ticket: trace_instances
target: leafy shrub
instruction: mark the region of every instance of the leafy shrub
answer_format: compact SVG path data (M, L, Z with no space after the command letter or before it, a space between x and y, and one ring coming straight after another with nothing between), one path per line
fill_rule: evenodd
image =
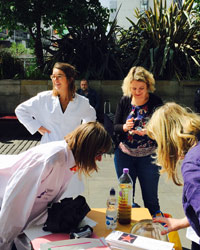
M54 48L53 50L47 50L52 54L52 58L47 62L45 73L52 69L54 63L58 61L66 62L70 63L75 66L79 73L80 78L84 77L84 78L101 80L102 79L109 79L113 80L118 79L122 79L124 76L123 68L121 64L121 49L117 43L116 38L117 27L116 22L116 18L111 24L109 21L109 14L105 10L100 7L96 8L96 0L93 7L96 11L94 16L94 11L90 12L89 9L87 14L87 18L80 23L73 25L67 25L68 35L63 35L61 39L53 40L52 44ZM92 1L89 3L92 4Z
M120 40L124 51L124 55L123 59L128 68L138 65L143 66L152 71L156 79L171 79L175 78L179 80L184 79L190 79L198 75L200 66L199 56L200 52L200 23L197 17L197 12L192 8L193 6L194 0L185 1L181 9L179 9L177 3L172 3L168 10L166 6L166 2L154 0L154 8L141 13L137 8L135 11L136 16L138 20L136 24L129 19L131 26L129 30L125 31L122 30Z
M5 51L9 52L12 56L16 57L21 55L32 54L33 54L33 51L31 49L27 49L24 44L20 43L16 43L14 41L11 45L11 47L9 48L4 49L4 51Z
M44 80L49 79L49 75L48 75L43 72L42 71L37 65L36 60L36 58L32 58L27 64L25 68L24 80L25 79L39 80L38 79Z
M42 72L40 68L37 68L39 67L35 64L36 65L30 65L26 67L25 76L24 74L24 79L28 79L37 80L39 79L44 80L49 79L49 75L46 74Z
M0 79L6 79L19 78L23 78L24 74L24 70L22 62L17 58L13 57L9 52L4 51L0 51Z

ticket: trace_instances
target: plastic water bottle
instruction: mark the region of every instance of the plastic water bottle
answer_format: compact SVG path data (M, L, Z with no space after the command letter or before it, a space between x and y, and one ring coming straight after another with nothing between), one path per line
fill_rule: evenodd
M133 183L131 178L129 174L129 170L128 168L124 168L123 171L123 173L119 179L119 184L118 203L118 222L121 224L129 224L131 221L131 211L132 207L133 191Z
M114 230L116 228L117 224L117 201L115 193L115 189L113 188L111 188L110 193L110 195L108 199L107 200L106 220L106 225L107 229L111 229Z

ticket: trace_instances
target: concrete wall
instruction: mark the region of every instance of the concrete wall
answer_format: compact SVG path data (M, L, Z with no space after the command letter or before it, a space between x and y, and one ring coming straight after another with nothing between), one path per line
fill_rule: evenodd
M50 89L52 84L51 81L45 80L47 81L41 80L0 80L0 114L13 114L16 106L22 102L26 100L40 92L43 91Z
M34 80L0 80L0 114L13 114L16 106L20 103L26 100L35 95L39 92L47 90L52 88L52 82L47 80L46 81L42 80L32 81ZM176 81L157 81L156 86L156 94L160 96L164 101L174 101L185 106L187 106L193 109L194 95L195 91L200 85L200 80L198 81L183 81L179 83ZM96 90L99 94L101 101L101 113L103 113L103 108L105 100L109 100L111 104L111 112L115 113L116 106L119 100L122 95L121 87L122 81L90 81L90 86ZM77 89L79 86L79 81L76 81Z

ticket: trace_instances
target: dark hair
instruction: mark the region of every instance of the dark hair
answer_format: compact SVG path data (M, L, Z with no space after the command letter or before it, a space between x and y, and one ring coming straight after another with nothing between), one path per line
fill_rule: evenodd
M65 137L66 142L67 142L69 147L72 151L75 159L76 164L79 170L79 172L84 172L84 173L89 175L89 173L94 171L98 171L98 168L96 164L95 157L96 157L98 153L105 153L109 151L111 147L112 144L110 135L107 132L102 125L98 122L89 122L79 126L73 131Z
M66 77L69 82L69 97L74 98L76 90L75 83L75 78L77 74L77 72L74 66L70 65L71 64L60 62L56 62L53 68L53 69L55 68L63 71ZM54 89L53 90L53 95L56 96L58 95L57 91Z
M82 81L86 81L89 85L89 80L85 78L82 78L80 82Z

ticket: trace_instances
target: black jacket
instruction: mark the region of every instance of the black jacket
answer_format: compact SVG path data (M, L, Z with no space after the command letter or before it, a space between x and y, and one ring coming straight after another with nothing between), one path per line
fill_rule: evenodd
M114 123L114 130L116 139L115 140L115 144L119 144L120 141L122 141L123 137L125 134L123 130L123 126L126 122L126 120L132 108L131 103L131 97L123 96L120 100L117 106L115 114ZM159 106L163 105L161 98L151 93L149 93L149 99L147 103L148 107L149 115L151 116L155 109Z

